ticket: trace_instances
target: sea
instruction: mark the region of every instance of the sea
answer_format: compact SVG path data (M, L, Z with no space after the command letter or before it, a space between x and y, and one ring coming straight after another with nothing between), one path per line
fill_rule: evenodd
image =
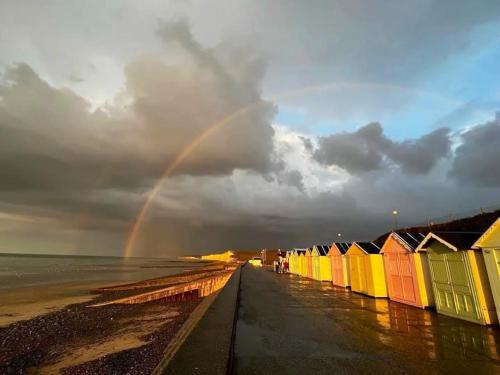
M0 253L0 289L4 289L76 282L101 282L105 284L132 282L180 273L204 265L200 262L184 261L176 259L108 257L94 256L52 255L26 254L12 254Z
M94 256L41 255L36 254L10 254L0 253L0 328L21 320L30 319L37 316L61 309L70 304L90 301L95 296L91 291L101 287L128 283L182 273L202 266L207 263L195 261L186 261L175 259L106 257Z

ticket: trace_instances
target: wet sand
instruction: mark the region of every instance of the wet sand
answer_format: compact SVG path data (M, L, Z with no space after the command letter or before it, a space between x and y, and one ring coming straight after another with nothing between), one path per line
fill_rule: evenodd
M185 279L185 275L212 272L213 267L202 267L195 271L121 286L90 291L90 285L66 285L62 296L61 289L55 290L45 287L38 290L31 288L31 293L45 293L47 299L43 302L29 303L30 288L16 296L11 296L10 310L2 310L2 323L7 324L0 328L0 373L5 374L26 372L48 374L60 373L75 374L114 374L118 373L137 374L149 374L159 362L165 349L178 330L202 299L198 298L184 301L159 300L135 305L113 305L98 307L87 307L91 304L122 297L134 293L179 282ZM25 306L22 311L16 310L15 306ZM82 295L82 288L86 290Z
M59 310L68 305L85 302L95 298L95 294L91 294L91 290L104 286L102 283L90 282L92 283L66 283L58 285L49 285L17 288L12 290L2 290L0 293L0 328L21 320L31 319L36 316Z

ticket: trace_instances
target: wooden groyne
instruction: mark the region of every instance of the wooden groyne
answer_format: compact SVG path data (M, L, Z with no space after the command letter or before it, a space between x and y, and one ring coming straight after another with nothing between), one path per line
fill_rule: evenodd
M137 304L162 299L190 297L204 297L209 295L222 288L226 283L234 271L234 269L217 273L217 274L192 280L188 282L175 285L122 298L91 305L88 307L97 307L115 304Z

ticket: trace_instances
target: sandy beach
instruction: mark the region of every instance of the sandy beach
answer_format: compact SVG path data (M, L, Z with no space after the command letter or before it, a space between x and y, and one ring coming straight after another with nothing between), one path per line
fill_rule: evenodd
M181 301L159 300L144 303L129 305L118 304L98 307L88 307L92 304L121 298L158 288L185 282L186 278L209 274L214 271L214 265L203 263L194 270L174 275L112 286L95 283L68 283L63 285L17 288L12 291L2 291L2 295L8 297L9 304L3 304L8 308L2 308L0 334L0 373L20 373L27 372L46 374L62 373L71 374L105 374L120 373L126 370L130 374L149 374L161 359L164 351L170 341L197 305L201 302L203 298L189 298Z

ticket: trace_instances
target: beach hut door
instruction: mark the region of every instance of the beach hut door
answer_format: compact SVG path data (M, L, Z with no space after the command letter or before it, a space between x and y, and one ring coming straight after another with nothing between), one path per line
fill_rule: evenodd
M437 254L433 252L429 252L429 259L432 277L434 282L437 306L439 310L450 315L480 322L482 321L474 294L471 278L467 268L466 252L452 252Z
M332 268L333 274L332 276L334 284L339 285L343 285L343 274L342 261L342 257L340 256L332 256Z
M435 292L436 304L439 310L452 315L456 315L456 310L450 278L445 259L445 254L437 254L433 252L428 252L428 256Z
M389 267L388 268L389 276L391 283L393 295L396 299L416 303L416 287L414 281L413 267L412 266L409 254L401 253L388 253L385 255L387 258Z

